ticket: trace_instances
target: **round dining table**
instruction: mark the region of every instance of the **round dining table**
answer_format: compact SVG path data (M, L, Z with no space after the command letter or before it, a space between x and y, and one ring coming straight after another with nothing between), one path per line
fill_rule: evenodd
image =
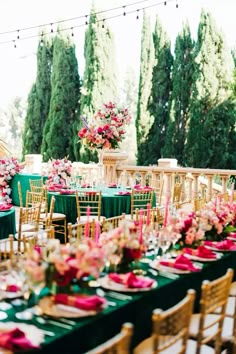
M0 211L0 239L2 239L7 238L10 234L14 234L13 235L16 233L16 226L15 213L15 209L13 206L10 210L6 211Z
M119 188L110 188L102 188L102 196L101 215L107 218L120 215L123 213L130 214L131 204L131 199L130 190L122 190ZM67 217L67 222L75 223L77 218L77 212L76 205L75 194L60 194L60 192L48 192L49 204L52 196L55 196L55 204L54 211L65 214ZM82 192L97 190L89 188L83 188L79 190L79 192L84 191Z

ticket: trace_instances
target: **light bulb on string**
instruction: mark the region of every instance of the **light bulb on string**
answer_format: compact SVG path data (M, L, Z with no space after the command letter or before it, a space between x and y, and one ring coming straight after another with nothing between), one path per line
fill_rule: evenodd
M52 34L54 32L53 25L53 23L49 24L51 25L51 30L50 30Z
M43 33L41 35L40 46L43 47L44 46Z
M20 34L19 36L20 30L17 30L18 35L17 33L17 38L19 41L20 37Z
M88 25L88 23L87 19L88 15L85 15L85 20L86 18L85 22L85 25Z
M16 42L17 41L13 40L14 48L17 48Z
M73 30L74 30L72 26L71 28L71 32L72 30L71 35L73 38L74 34Z
M138 21L139 17L139 9L137 9L137 13L136 18Z
M105 28L105 19L103 19L102 26L102 28Z
M178 2L177 0L176 1L176 8L178 8L179 7Z
M124 12L123 11L123 16L126 16L126 14L125 10L126 6L123 6Z
M164 3L165 7L167 4L167 2L165 0Z

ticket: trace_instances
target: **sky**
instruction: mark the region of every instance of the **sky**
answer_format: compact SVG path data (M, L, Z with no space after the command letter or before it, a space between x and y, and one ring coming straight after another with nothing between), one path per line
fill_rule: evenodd
M83 53L85 22L91 6L92 0L9 0L1 5L0 18L0 85L1 89L0 100L0 108L4 109L15 96L26 98L36 75L36 54L38 41L39 25L49 24L46 28L49 32L56 29L55 22L75 18L75 21L65 21L63 26L69 28L73 27L74 39L76 46L80 74L83 75L84 63ZM128 67L132 67L138 73L140 53L140 39L143 9L144 7L154 23L156 15L158 15L172 42L173 47L176 36L181 29L183 21L188 20L193 37L196 38L197 28L202 8L210 11L214 17L218 26L225 34L228 44L231 48L236 47L236 24L235 20L236 6L236 0L166 0L168 5L164 6L164 0L93 0L95 5L97 10L110 10L105 13L105 17L114 17L104 21L114 33L117 61L120 75L124 74ZM36 27L30 30L21 30L29 27ZM22 37L32 37L34 38L22 40ZM12 30L16 32L2 34ZM21 40L16 39L18 34Z

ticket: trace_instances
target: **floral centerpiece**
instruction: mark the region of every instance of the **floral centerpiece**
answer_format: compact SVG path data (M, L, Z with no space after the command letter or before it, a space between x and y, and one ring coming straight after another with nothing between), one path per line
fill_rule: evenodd
M60 184L65 185L67 177L70 177L72 172L72 164L70 160L69 161L66 157L62 159L53 159L49 161L49 167L50 165L47 184L51 185L52 184Z
M93 117L89 125L88 121L82 116L83 126L78 133L78 136L89 149L115 149L119 147L120 142L124 139L126 131L125 130L125 126L129 124L131 120L129 113L127 108L121 109L117 108L115 104L111 102L107 103L109 104L104 104L104 109L97 112Z
M100 235L99 241L103 248L108 262L111 266L115 266L119 272L123 272L128 271L132 261L140 259L142 255L145 250L145 246L140 235L139 224L125 220L118 227L108 232L105 232Z
M78 244L60 246L59 241L55 239L47 241L49 242L43 247L37 246L29 253L25 263L25 269L28 279L35 285L39 284L42 288L45 286L55 291L55 288L65 288L69 293L73 282L76 283L86 276L90 276L94 278L98 278L101 270L102 270L105 264L105 256L103 251L99 245L90 239L86 239Z
M11 194L11 189L9 185L10 180L14 177L14 175L18 173L22 170L24 166L20 164L19 164L17 159L13 157L9 157L11 158L0 159L0 194L2 198L4 203L9 204L11 203L10 192Z

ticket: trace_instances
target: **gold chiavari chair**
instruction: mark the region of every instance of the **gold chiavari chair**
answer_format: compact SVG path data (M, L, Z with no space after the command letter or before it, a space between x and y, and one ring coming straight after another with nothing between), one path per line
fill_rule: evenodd
M14 241L14 237L13 235L9 235L9 237L5 239L1 239L0 242L0 262L4 261L13 257L14 251L14 247L13 243Z
M40 213L40 223L42 223L43 227L44 228L48 228L52 226L53 222L53 217L55 202L55 198L53 195L50 202L50 206L49 211L47 210L48 208L46 207L43 213Z
M163 207L156 207L150 209L150 223L154 226L162 225L163 224L165 208ZM139 222L141 214L141 210L140 209L136 209L135 211L135 215L134 220ZM145 224L147 221L147 208L146 210L142 210L143 216L143 220Z
M206 202L205 198L196 198L198 199L194 199L193 203L194 211L198 211L204 208L206 204Z
M147 209L147 208L148 203L151 207L152 206L154 194L154 190L142 190L132 189L131 194L131 219L134 219L136 209L143 209L143 210Z
M160 309L155 309L153 312L152 319L153 327L152 332L152 336L148 338L143 341L134 349L133 354L157 354L161 353L170 354L182 354L186 353L189 329L189 325L191 317L193 311L193 307L195 298L195 290L189 289L184 299L171 308L164 311Z
M16 236L15 234L16 239L17 239L21 240L24 232L25 235L27 231L29 237L31 232L32 233L38 232L39 228L39 221L40 215L41 205L35 205L37 206L29 207L20 207L19 216L19 224L17 230L18 230Z
M81 240L85 237L85 229L86 225L85 223L77 224L68 223L67 227L68 231L68 238L69 242L73 239L75 238L80 241ZM93 239L95 239L96 225L96 221L94 220L89 220L87 223L88 226L89 224L89 236Z
M182 187L182 183L178 183L180 182L176 183L175 182L173 189L172 196L171 200L172 204L179 203L181 200Z
M103 218L101 225L101 228L102 232L107 232L115 228L119 227L120 223L121 223L125 220L126 216L126 215L124 212L123 214L118 216L107 218Z
M79 223L83 223L86 221L87 217L87 209L89 206L90 210L90 216L97 221L100 221L101 215L101 202L102 198L101 195L101 191L89 191L87 192L76 192L75 196L76 196L77 217L77 222Z
M121 328L121 332L110 339L104 343L93 349L87 352L86 354L129 354L130 352L130 344L133 333L133 324L131 323L124 323Z
M33 192L41 193L43 189L44 185L43 179L42 177L38 179L29 179L30 189Z
M25 205L27 208L38 205L40 204L42 207L43 196L42 192L32 192L27 190L26 193L26 205Z
M23 205L23 201L22 190L20 181L18 181L17 188L18 186L18 191L19 203L20 207L21 207L25 206Z
M190 337L195 340L190 340L189 353L194 353L198 354L202 353L203 348L206 344L213 345L212 353L218 354L221 353L222 347L222 337L223 329L227 330L226 325L225 318L227 301L233 276L233 269L228 269L225 275L212 281L204 281L201 287L200 312L192 315L190 323ZM233 329L231 324L231 337L233 334ZM206 353L210 352L210 348ZM224 332L223 336L225 336Z

